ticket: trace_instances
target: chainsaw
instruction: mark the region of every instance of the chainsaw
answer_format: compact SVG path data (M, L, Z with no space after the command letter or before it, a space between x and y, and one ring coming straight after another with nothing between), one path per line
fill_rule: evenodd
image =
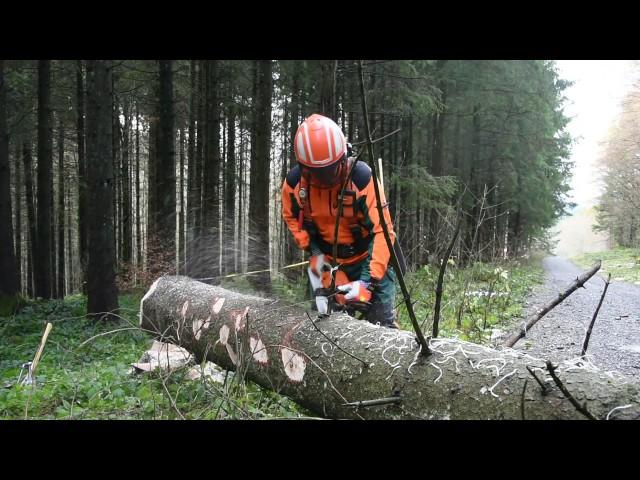
M345 293L337 288L350 282L346 274L337 267L332 268L326 264L322 269L321 274L321 285L314 289L313 293L316 298L316 305L318 297L327 299L328 305L328 312L337 311L344 311L353 316L356 312L360 312L363 316L367 314L372 303L367 301L351 300L347 301L345 298ZM329 313L320 314L321 317L327 316Z

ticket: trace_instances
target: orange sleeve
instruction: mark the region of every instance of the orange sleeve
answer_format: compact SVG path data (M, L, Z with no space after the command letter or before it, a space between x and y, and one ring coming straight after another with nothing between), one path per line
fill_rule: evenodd
M298 214L300 210L300 207L295 196L295 190L290 187L286 179L284 180L282 188L282 212L283 218L295 241L299 248L304 250L309 248L310 240L308 232L298 227Z
M364 205L365 223L374 237L369 248L369 253L368 261L363 267L361 276L361 280L368 282L371 278L381 280L385 275L390 258L390 253L384 235L375 195L374 180L372 176L371 179L360 195L367 196ZM395 240L395 233L393 227L389 210L383 189L378 181L378 183L383 209L384 222L386 222L392 245Z

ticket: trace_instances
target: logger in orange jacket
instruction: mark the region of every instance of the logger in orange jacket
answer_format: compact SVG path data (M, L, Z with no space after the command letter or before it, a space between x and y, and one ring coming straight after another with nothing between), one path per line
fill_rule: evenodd
M390 254L384 237L376 201L372 174L369 166L358 161L352 169L354 159L349 156L348 145L339 126L329 118L314 113L299 126L294 139L294 151L299 164L291 169L282 186L283 217L299 248L311 253L308 271L312 288L316 294L316 304L320 314L327 313L328 297L322 292L331 284L331 263L339 196L345 184L345 192L337 239L338 244L337 261L339 268L335 273L335 284L339 293L335 299L347 308L355 303L369 306L365 316L369 322L392 328L398 328L395 319L395 273L389 264ZM383 191L380 189L385 221L393 243L395 235Z

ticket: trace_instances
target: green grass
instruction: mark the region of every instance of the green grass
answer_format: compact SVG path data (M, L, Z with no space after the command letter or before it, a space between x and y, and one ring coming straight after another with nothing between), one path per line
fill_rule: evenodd
M86 298L78 295L61 300L28 302L18 314L0 318L0 419L174 419L183 417L188 419L300 417L309 414L287 398L262 388L252 382L228 381L223 385L203 380L192 381L185 378L186 369L179 370L163 378L158 374L129 374L130 364L138 360L151 343L151 337L135 328L94 338L84 346L80 345L96 335L122 328L136 327L140 295L124 295L120 297L121 315L120 320L107 322L85 319ZM6 389L6 383L16 383L22 363L32 360L39 344L47 321L54 324L37 370L37 387L14 385Z
M524 300L534 286L542 282L544 273L538 257L533 257L529 260L508 262L502 265L477 263L467 268L458 268L451 260L445 274L439 328L439 337L454 337L482 344L489 343L493 328L506 327L513 323L513 319L522 316ZM426 336L432 334L436 284L440 269L429 266L425 266L407 275L406 282L411 293L415 314ZM412 331L412 326L399 290L397 300L400 305L399 312L399 322L402 328ZM483 291L484 295L476 294Z
M588 253L571 259L578 265L586 268L593 265L598 259L602 259L602 266L599 274L606 276L610 272L612 280L623 281L634 283L640 282L640 248L627 248L619 247L608 251Z

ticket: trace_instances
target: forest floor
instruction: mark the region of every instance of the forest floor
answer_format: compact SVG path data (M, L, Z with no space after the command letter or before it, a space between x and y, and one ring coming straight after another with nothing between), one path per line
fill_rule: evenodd
M86 297L79 295L67 296L64 300L30 301L16 314L0 317L0 419L238 419L305 418L313 415L287 398L253 383L230 375L221 383L202 379L188 380L186 366L169 373L132 373L131 363L138 362L153 340L137 328L140 299L144 291L120 295L120 318L114 321L93 321L85 318ZM454 336L485 344L490 343L496 331L513 317L521 316L527 294L543 279L538 257L524 262L511 262L500 265L477 263L471 267L458 269L453 262L447 270L442 311L441 336ZM423 268L406 276L419 318L432 319L433 292L438 269L431 267ZM53 326L36 373L37 388L16 384L22 365L32 360L43 333L46 322L52 322ZM275 281L273 290L275 295L308 308L306 281L301 277L293 281ZM239 277L222 285L249 294L252 290L245 278ZM402 328L411 329L404 307L399 307ZM431 324L427 319L423 327L430 332ZM402 296L398 294L398 303L402 305Z
M84 318L87 298L80 295L68 296L63 300L31 301L16 314L9 317L0 317L0 419L200 419L237 418L252 419L301 417L307 415L303 409L287 398L229 375L222 383L187 379L187 367L179 368L169 373L132 373L131 363L137 362L152 343L151 338L137 328L139 305L143 292L119 296L120 318L115 321L95 321ZM15 384L23 363L31 361L42 337L46 321L54 324L36 372L37 388Z
M606 273L612 272L612 280L592 331L587 351L587 357L595 367L618 372L627 376L637 376L640 372L640 286L620 280L623 275L616 270L621 262L604 260L603 265L608 269L603 273L599 272L569 297L540 320L514 348L527 351L531 355L556 361L571 359L580 356L586 333L604 289ZM583 260L581 268L561 257L547 257L542 261L545 272L545 282L534 290L525 307L525 317L534 314L570 284L573 280L602 256L588 253L588 261ZM518 329L518 325L514 324L512 330Z

